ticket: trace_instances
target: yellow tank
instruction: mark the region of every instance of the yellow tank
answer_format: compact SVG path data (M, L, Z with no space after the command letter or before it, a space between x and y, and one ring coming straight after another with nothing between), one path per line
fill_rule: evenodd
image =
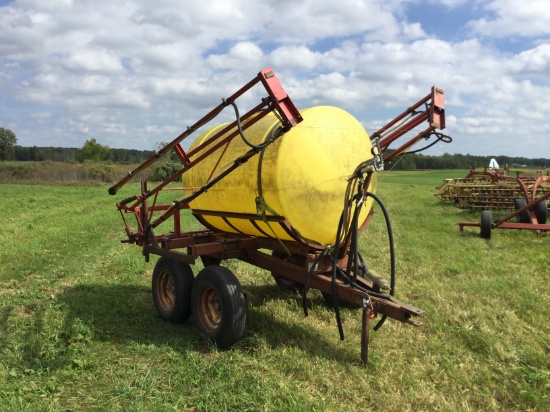
M337 228L344 203L347 180L360 163L372 157L370 139L362 126L352 115L337 107L320 106L300 111L303 121L291 129L266 148L262 156L257 155L228 175L190 203L190 207L195 211L203 211L257 215L257 198L260 191L268 210L284 218L303 238L313 242L327 245L335 242ZM184 188L198 188L250 149L237 135L227 147L222 147L184 174ZM207 212L203 217L208 225L225 232L292 240L292 238L282 226L273 222L268 224L261 220L254 221L257 227L247 218L212 216ZM244 134L249 141L256 145L262 143L282 125L272 112L246 130ZM191 146L192 150L227 125L218 125L199 135ZM373 199L369 198L360 218L360 222L365 221ZM374 192L375 178L368 190Z

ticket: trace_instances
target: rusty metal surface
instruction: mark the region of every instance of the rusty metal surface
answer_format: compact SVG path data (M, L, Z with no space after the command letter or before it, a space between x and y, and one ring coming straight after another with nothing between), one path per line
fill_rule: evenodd
M540 233L544 233L550 231L550 225L545 222L538 222L535 207L540 204L547 204L547 199L550 198L550 191L543 195L528 202L523 206L511 213L490 224L490 229L505 229L528 230L536 231ZM464 227L482 227L483 222L459 222L460 231L464 231ZM512 219L520 220L520 216L524 211L528 211L528 222L511 222Z
M463 178L445 179L442 185L436 187L435 196L443 200L451 202L455 206L461 209L494 210L513 210L515 199L522 198L530 201L550 192L550 169L542 170L530 175L519 171L514 177L509 175L508 169L494 170L486 167L483 171L472 168L469 174Z
M341 280L337 280L336 287L338 299L354 305L362 305L363 299L370 299L372 302L373 312L375 316L379 313L403 322L409 323L415 326L419 326L420 322L411 322L412 316L423 316L425 312L410 305L403 304L396 299L388 295L383 298L378 296L373 284L366 279L358 278L357 281L359 285L377 294L376 295L364 291L345 283ZM304 284L307 274L307 270L300 266L267 254L258 250L248 250L242 260L246 261L256 266L279 273L284 273L285 277L293 281ZM310 280L310 286L323 292L328 294L332 294L332 280L329 273L332 268L325 266L322 271L314 271ZM338 265L344 268L347 264L346 261L341 261ZM315 255L308 255L308 262L314 260Z
M297 265L291 260L285 260L270 255L262 251L267 246L275 246L276 241L248 236L244 237L229 237L209 231L198 231L177 239L166 234L159 238L161 247L147 244L143 246L144 254L155 254L172 258L187 263L194 263L198 256L213 256L223 259L237 258L261 268L283 275L287 279L304 285L308 273L308 266L318 257L320 252L314 248L297 247L291 242L287 242L289 247L295 251L303 254L307 265ZM368 279L358 278L356 280L358 286L369 291L363 291L341 280L337 280L336 287L338 299L359 306L366 297L372 301L372 309L374 316L381 314L417 326L421 323L412 320L412 316L423 316L424 312L417 308L402 303L390 296L379 297L380 288ZM332 264L329 258L319 259L318 269L313 271L310 281L310 286L328 294L332 293L332 280L330 276ZM346 268L348 262L346 256L337 263L342 268Z
M363 303L362 321L361 342L361 359L363 363L368 364L368 354L370 335L370 321L373 316L373 314L369 304L371 302L366 300Z
M375 142L378 141L378 145L381 151L385 152L389 149L390 145L418 126L423 122L428 121L429 127L424 130L390 153L384 156L384 161L388 162L394 157L402 154L408 150L422 139L427 139L437 129L443 130L445 127L445 112L444 91L436 86L433 86L430 93L381 128L370 136L371 141ZM420 109L424 106L424 110Z

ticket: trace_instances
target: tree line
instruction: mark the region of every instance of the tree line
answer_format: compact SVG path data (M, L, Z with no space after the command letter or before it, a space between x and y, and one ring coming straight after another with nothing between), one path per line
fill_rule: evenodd
M478 156L467 154L453 154L445 153L439 156L419 154L409 154L394 158L389 165L385 169L400 170L415 170L438 169L468 169L474 166L479 168L488 166L493 157L502 169L507 165L511 168L527 168L544 169L550 167L550 159L541 158L531 159L522 157L500 156Z
M111 148L98 144L95 139L91 139L81 148L49 147L39 147L35 146L29 147L19 146L15 146L11 155L7 160L25 161L38 161L69 162L82 162L87 160L101 162L110 162L124 164L133 164L140 163L152 156L154 152L150 150L122 149Z
M153 155L155 151L149 150L123 149L115 149L99 144L94 138L85 142L82 148L48 147L27 147L15 145L12 151L5 151L5 160L28 161L77 162L91 161L96 162L109 162L121 164L135 164L143 162ZM505 165L516 168L521 167L541 169L550 168L550 159L540 158L531 159L522 157L500 156L479 156L468 154L453 154L445 153L439 156L419 154L409 154L394 158L390 164L386 165L386 169L399 170L453 169L468 169L473 166L480 167L489 166L490 159L494 157L502 169ZM173 163L174 159L167 158L168 163ZM164 169L168 166L163 164ZM163 146L159 142L158 146Z

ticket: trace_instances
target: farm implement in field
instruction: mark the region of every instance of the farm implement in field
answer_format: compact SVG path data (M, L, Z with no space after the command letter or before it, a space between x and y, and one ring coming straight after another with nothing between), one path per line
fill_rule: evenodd
M374 329L378 329L388 317L415 326L422 324L414 318L425 312L395 299L395 259L391 226L385 207L374 193L377 172L383 170L384 162L406 151L413 145L434 135L437 141L449 139L435 130L444 128L444 92L434 86L429 94L369 138L361 124L350 114L338 108L323 106L298 111L271 69L265 69L246 85L218 106L109 189L112 196L135 175L169 153L176 153L182 168L152 189L142 181L140 192L117 203L128 236L123 242L140 246L147 262L151 254L159 256L152 275L153 300L160 317L169 322L183 322L191 316L201 336L223 348L235 343L243 333L246 317L246 297L235 274L221 264L224 260L238 259L271 272L276 284L283 289L301 291L305 315L307 294L310 288L318 289L334 308L341 340L344 336L339 308L343 303L362 308L362 332L361 359L367 363L370 320L381 315ZM389 281L381 278L367 264L358 249L359 237L373 215L373 203L379 204L386 220L391 263ZM186 151L181 144L183 140L211 121L229 106L235 111L235 120L204 130ZM236 102L245 93L258 85L263 86L267 95L251 110L241 115ZM159 204L158 195L181 176L183 197L169 204ZM388 151L391 144L415 127L427 121L428 126L393 152ZM185 230L180 212L188 208L205 229ZM163 234L154 233L160 224L172 221L171 232ZM195 277L191 267L199 257L205 267ZM135 225L129 226L126 215L135 215Z
M517 209L517 199L533 200L550 192L550 169L537 171L533 174L517 171L515 176L510 176L508 168L496 169L486 167L482 170L477 170L474 166L464 178L445 179L442 185L436 188L436 196L443 200L449 201L455 206L461 209L496 210L510 210Z
M531 174L520 171L516 172L516 176L510 176L507 166L504 170L489 168L479 171L474 167L465 178L451 179L445 179L442 185L436 188L436 196L451 203L459 208L481 210L481 218L479 222L460 222L459 227L462 232L465 226L480 227L480 237L489 239L493 229L511 229L532 230L543 232L550 230L550 225L546 224L548 213L548 198L550 194L550 169L541 170ZM492 210L513 210L513 212L495 221L492 220Z

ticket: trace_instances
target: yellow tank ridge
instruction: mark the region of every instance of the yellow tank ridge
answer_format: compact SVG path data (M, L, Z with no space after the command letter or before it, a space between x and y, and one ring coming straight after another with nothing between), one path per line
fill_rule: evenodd
M358 120L342 109L328 106L318 106L300 111L304 120L267 147L264 152L252 158L190 203L192 210L247 214L258 214L257 199L261 192L267 215L275 214L284 217L303 238L321 244L331 244L335 242L337 228L344 202L347 180L360 163L373 157L371 151L372 145L368 135ZM238 136L227 145L220 148L186 173L183 182L185 188L198 188L217 175L227 165L250 149ZM203 216L209 225L225 232L265 237L265 233L282 240L293 240L279 225L258 221L259 231L248 219L228 218L229 225L219 216ZM267 140L281 126L278 119L272 112L246 130L244 135L251 143L258 145ZM227 125L223 124L212 128L202 133L191 145L190 151ZM360 223L365 220L372 206L372 198L369 197L360 217ZM374 177L368 191L374 192L376 181ZM187 189L187 194L197 189ZM194 158L204 153L199 151Z

